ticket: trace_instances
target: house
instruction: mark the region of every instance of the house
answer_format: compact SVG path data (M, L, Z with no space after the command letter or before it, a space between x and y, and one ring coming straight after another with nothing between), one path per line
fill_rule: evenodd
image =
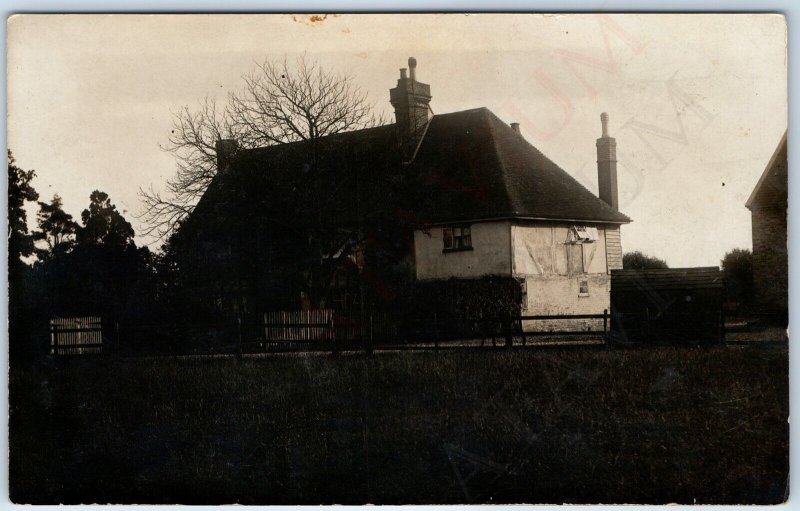
M610 270L623 268L620 227L631 220L619 211L615 139L609 135L609 115L601 114L601 135L596 142L598 167L599 198L522 137L518 124L508 125L485 107L431 116L431 86L418 81L413 57L390 92L396 124L328 136L318 141L313 171L309 171L307 143L303 142L241 151L232 141L218 143L219 172L187 222L197 247L199 279L215 289L217 305L232 304L238 310L280 307L275 295L298 296L296 283L288 280L290 273L271 263L270 256L299 262L310 254L332 265L314 278L334 291L343 291L332 300L342 307L355 306L360 294L353 287L367 259L381 260L377 272L394 265L394 274L422 280L504 275L518 279L523 290L523 314L601 313L610 307ZM313 247L285 243L292 231L281 219L288 215L315 231ZM391 275L361 277L379 288L391 287ZM374 256L375 247L394 248L391 256ZM401 232L387 232L389 223Z
M788 176L787 135L786 131L746 203L746 207L751 211L753 248L753 282L756 305L760 312L767 314L781 322L785 322L788 316L788 283L787 195Z

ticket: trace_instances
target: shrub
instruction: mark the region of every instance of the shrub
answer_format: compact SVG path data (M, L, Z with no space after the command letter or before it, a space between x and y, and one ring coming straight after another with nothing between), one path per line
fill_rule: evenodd
M510 328L510 319L520 313L522 301L522 290L520 281L510 277L496 276L487 276L475 279L450 279L410 283L398 304L396 312L401 327L409 336L432 335L439 336L441 332L437 326L447 324L448 335L452 337L461 337L477 335L488 335L488 329L497 328L502 322L504 331Z
M428 315L436 313L444 317L466 320L478 320L502 318L519 314L522 301L521 285L519 281L510 277L489 276L476 279L463 279L453 278L446 280L427 281L412 284L413 291L405 296L410 299L409 308L419 315Z
M750 250L744 249L734 249L725 254L721 262L722 270L724 275L726 286L726 296L727 300L741 304L748 305L752 303L753 299L753 279L752 254Z
M662 259L644 254L639 251L635 251L624 254L623 259L623 269L667 269L668 267L667 263Z

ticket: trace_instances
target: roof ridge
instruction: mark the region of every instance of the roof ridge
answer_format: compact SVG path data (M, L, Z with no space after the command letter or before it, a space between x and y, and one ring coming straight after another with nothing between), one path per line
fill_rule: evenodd
M389 123L368 127L350 131L342 131L322 136L316 140L328 140L338 136L349 136L373 130L385 129L395 125L397 123ZM245 152L251 152L263 150L269 150L278 147L293 147L311 141L308 139L304 139L287 142L276 142L270 145L265 145L247 148L241 148L240 151Z

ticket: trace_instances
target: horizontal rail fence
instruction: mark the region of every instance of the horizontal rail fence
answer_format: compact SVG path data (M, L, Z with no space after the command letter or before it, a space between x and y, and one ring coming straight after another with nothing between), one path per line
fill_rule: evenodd
M594 344L607 341L617 327L612 328L612 316L607 310L600 314L532 315L478 318L404 317L396 317L384 311L374 311L365 315L363 320L356 314L349 315L330 309L279 311L225 320L191 321L189 325L174 325L169 322L116 325L99 317L55 318L50 321L50 353L55 356L118 353L122 355L227 355L277 352L424 349L443 347L463 348L484 346L487 340L494 346L534 346L568 344ZM614 316L615 324L622 319Z
M103 354L103 324L100 316L88 316L86 317L56 318L50 319L50 354L54 356L97 354Z
M501 333L509 336L509 340L519 336L523 346L527 346L528 338L537 338L537 344L555 343L559 342L559 338L572 337L601 337L603 342L607 342L611 324L611 317L607 309L599 314L572 314L550 315L523 315L512 319L512 325L505 327L506 333L502 324L503 320L498 320L501 327ZM551 338L546 340L541 338Z
M608 334L610 327L610 315L606 309L601 314L538 315L520 316L517 320L520 324L520 329L525 336L580 336L588 334L601 334L605 336ZM540 322L544 323L543 328L525 331L523 322ZM560 329L555 329L550 325L554 324ZM566 325L570 325L567 330L562 327ZM602 327L599 325L602 320Z
M569 343L574 343L582 337L596 344L598 338L605 342L611 330L611 315L607 309L600 313L594 314L526 315L518 316L478 318L442 318L435 314L428 318L406 318L400 321L393 336L382 337L377 339L390 341L394 339L402 343L453 342L461 344L470 340L479 340L482 347L488 339L496 346L497 341L514 344L520 342L523 346L527 344L529 338L536 338L535 344L559 343L566 336L574 339Z

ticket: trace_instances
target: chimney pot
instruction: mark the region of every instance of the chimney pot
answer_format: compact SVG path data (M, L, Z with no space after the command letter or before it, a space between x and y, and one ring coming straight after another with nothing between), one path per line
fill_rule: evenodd
M409 71L410 73L410 79L413 81L417 80L416 79L416 73L415 71L417 63L416 59L414 57L410 57L408 60Z
M416 60L412 57L408 59L410 84L406 79L406 68L401 69L401 77L396 86L389 91L390 102L395 112L397 140L403 163L412 161L415 153L423 137L430 119L430 106L431 97L429 84L417 82L415 72Z
M517 133L517 134L521 134L520 128L520 124L515 122L514 122L510 124L510 125L513 131Z
M598 176L598 194L600 198L615 210L619 211L619 205L617 185L617 171L616 140L608 135L608 124L609 116L604 111L601 115L602 131L602 136L596 140L597 154Z

